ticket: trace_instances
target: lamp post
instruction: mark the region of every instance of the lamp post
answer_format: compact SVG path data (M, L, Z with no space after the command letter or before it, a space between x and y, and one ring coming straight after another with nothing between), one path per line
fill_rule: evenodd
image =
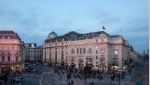
M120 73L124 71L122 70L118 70L119 74L119 85L120 85Z
M86 69L84 67L84 77L85 85L86 85Z

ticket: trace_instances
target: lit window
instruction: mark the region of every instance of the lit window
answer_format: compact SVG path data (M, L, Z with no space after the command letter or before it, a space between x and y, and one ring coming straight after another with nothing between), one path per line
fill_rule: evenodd
M77 47L77 55L79 53L79 49Z
M118 55L118 50L114 50L114 55Z

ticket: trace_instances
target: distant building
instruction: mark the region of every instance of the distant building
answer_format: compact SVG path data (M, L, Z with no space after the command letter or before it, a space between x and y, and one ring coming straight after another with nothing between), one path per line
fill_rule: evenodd
M52 32L48 34L48 36L43 45L43 56L44 62L51 63L55 66L71 67L73 68L82 69L85 67L89 67L90 69L94 69L104 71L122 69L127 69L127 65L129 60L129 45L127 40L123 40L125 39L121 36L117 35L110 35L103 31L93 32L82 34L77 33L73 31L68 33L61 36L58 36L53 30Z
M24 57L23 52L23 43L18 35L18 34L13 31L0 30L0 71L1 73L6 72L18 72L22 70L24 66L23 57Z
M129 53L128 60L130 63L128 64L132 65L136 62L138 61L138 56L136 52L131 45L130 47L129 45Z
M33 43L25 43L25 49L24 47L25 55L25 63L26 65L36 63L42 63L43 55L43 51L42 46L37 47L37 44Z

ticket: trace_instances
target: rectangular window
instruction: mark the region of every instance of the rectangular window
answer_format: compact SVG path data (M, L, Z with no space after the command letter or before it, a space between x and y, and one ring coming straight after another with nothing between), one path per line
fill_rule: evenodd
M86 53L85 47L83 50L83 53Z
M98 61L96 61L96 64L98 64Z
M18 56L16 56L16 61L18 61Z
M2 61L5 61L5 57L3 55L2 57Z
M10 61L10 56L8 56L8 61Z
M96 54L98 54L98 51L96 49Z
M98 56L96 56L96 59L98 59Z
M82 54L82 48L80 48L80 54Z
M79 49L77 47L77 55L79 53Z

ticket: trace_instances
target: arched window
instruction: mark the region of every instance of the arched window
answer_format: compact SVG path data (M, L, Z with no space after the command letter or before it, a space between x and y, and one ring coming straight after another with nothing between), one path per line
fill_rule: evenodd
M87 67L88 65L92 65L92 58L86 58L86 63Z

